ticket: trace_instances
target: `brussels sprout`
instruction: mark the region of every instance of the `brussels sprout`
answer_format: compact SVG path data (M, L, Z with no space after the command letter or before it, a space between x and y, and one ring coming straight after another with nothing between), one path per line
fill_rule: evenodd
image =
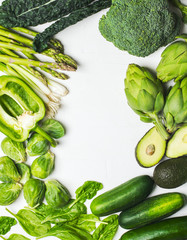
M50 151L49 150L46 154L42 155L34 160L31 166L31 171L32 175L38 178L39 178L43 179L48 177L53 170L54 168L54 163L55 155Z
M27 161L26 160L26 152L24 144L22 142L18 142L14 141L8 137L7 137L2 141L1 145L2 151L9 157L15 161L19 163Z
M0 186L0 205L6 206L4 205L9 205L15 201L19 196L22 189L22 185L19 183L1 183Z
M52 137L56 139L60 138L64 136L65 132L64 128L61 123L54 119L49 119L45 120L42 124L42 126L40 127Z
M10 182L14 181L19 182L21 178L21 177L18 171L14 162L9 157L5 156L4 157L0 157L0 180L4 182Z
M48 180L45 182L46 188L46 190L45 197L48 204L55 207L62 207L66 205L69 201L71 197L69 192L68 191L61 183L56 180Z
M16 165L18 170L21 176L21 178L20 183L25 184L31 177L31 170L29 166L24 163L19 163L17 164Z
M25 184L23 188L23 191L24 197L29 206L34 208L40 205L42 202L44 198L45 194L45 190L46 190L44 182L38 179L29 179Z
M36 156L45 154L49 149L49 143L44 137L37 133L36 133L31 136L31 137L28 141L28 142L27 146L26 151L29 156Z

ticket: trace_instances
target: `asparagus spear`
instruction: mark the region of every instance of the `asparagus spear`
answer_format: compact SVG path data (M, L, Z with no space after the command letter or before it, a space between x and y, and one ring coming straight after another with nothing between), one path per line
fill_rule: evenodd
M12 63L20 65L23 65L29 67L44 67L48 68L64 70L70 71L74 71L76 70L72 67L67 65L68 64L62 63L58 63L58 64L54 62L55 63L49 62L44 62L28 59L24 59L16 57L12 57L4 55L0 55L0 61L6 63Z

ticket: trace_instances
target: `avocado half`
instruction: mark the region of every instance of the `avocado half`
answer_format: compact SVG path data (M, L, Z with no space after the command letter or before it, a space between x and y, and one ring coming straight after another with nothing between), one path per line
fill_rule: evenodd
M185 127L182 127L174 133L173 137L169 140L167 147L166 154L167 157L172 158L176 158L180 156L182 156L187 154L187 126L183 126Z
M138 143L136 147L135 154L136 152L136 159L140 166L147 168L151 167L157 164L163 157L165 153L166 147L166 141L162 138L158 132L157 133L156 127L151 128Z

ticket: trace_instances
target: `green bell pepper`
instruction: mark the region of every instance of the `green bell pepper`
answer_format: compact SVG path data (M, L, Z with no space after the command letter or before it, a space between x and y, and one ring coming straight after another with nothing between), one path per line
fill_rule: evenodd
M16 77L8 76L1 76L0 79L0 131L9 137L13 140L19 142L23 142L28 138L31 131L35 131L43 136L50 142L52 146L56 146L55 141L44 131L36 124L45 117L45 106L43 102L29 86L20 79Z

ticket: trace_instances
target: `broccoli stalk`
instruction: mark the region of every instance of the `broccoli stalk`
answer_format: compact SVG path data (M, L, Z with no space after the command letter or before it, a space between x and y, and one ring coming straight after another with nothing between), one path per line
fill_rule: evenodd
M173 5L178 8L179 8L182 13L183 18L183 22L187 24L187 5L182 4L180 0L170 0Z

